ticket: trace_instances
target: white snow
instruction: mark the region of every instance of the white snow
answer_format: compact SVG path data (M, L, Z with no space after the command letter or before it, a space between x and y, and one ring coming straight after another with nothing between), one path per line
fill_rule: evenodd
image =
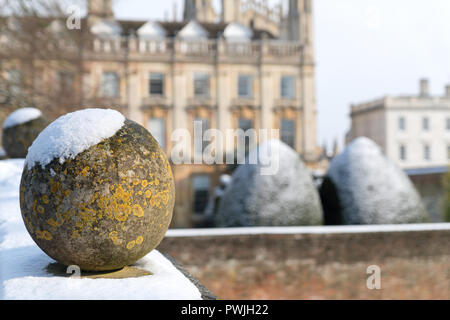
M196 20L192 20L181 30L179 32L177 36L182 39L187 40L198 40L205 39L208 37L208 33Z
M230 22L225 29L223 34L226 40L230 42L246 42L250 41L253 35L253 31L251 29L244 25L238 22Z
M100 37L107 38L114 38L120 36L122 32L122 28L120 24L116 21L108 20L104 19L106 20L101 20L92 25L91 29L90 29L92 33Z
M34 120L42 116L42 115L41 111L35 108L20 108L15 111L8 116L5 121L3 125L3 129L5 129Z
M99 143L103 140L109 138L115 134L124 124L125 119L123 115L117 111L109 109L86 109L67 114L59 118L52 123L44 130L39 135L28 150L28 154L26 159L26 163L29 169L38 164L44 167L55 159L59 159L60 164L64 163L66 159L72 159L78 154Z
M157 22L155 21L148 21L142 26L137 30L137 35L138 33L139 38L153 40L160 40L165 38L167 34L166 30Z
M19 204L19 190L20 180L25 160L5 160L0 162L0 299L31 299L35 300L46 299L52 300L57 299L94 299L103 300L116 299L120 300L133 299L158 299L197 300L202 298L198 289L160 253L156 249L133 265L139 268L150 271L152 275L137 278L117 279L77 279L61 276L54 276L46 271L47 266L54 261L38 248L29 235L22 220Z
M258 164L242 164L234 171L231 182L226 189L220 202L216 220L218 227L273 226L317 225L322 223L322 212L318 193L313 183L311 176L295 151L279 140L269 140L259 146L248 155L249 162ZM261 168L267 168L268 164L275 167L272 174L263 175Z
M220 236L243 235L255 235L264 234L281 235L296 234L300 235L305 234L342 234L365 233L398 232L417 232L443 230L450 230L450 223L422 223L420 224L402 224L380 225L354 225L332 226L303 226L281 227L251 227L229 228L190 229L171 229L166 233L166 237L201 237Z
M123 300L185 300L201 300L201 295L198 289L160 253L156 249L133 265L152 272L152 275L137 278L115 279L89 279L85 278L77 279L61 276L54 276L47 273L46 268L48 264L54 262L35 246L30 246L10 251L0 251L1 264L5 260L9 263L2 268L1 278L3 288L0 299L23 300Z
M0 148L0 157L2 157L6 156L6 154L5 150L1 147Z
M383 224L421 222L426 215L419 195L408 177L392 162L383 155L381 150L372 140L362 137L355 140L339 155L333 159L327 174L334 183L338 193L342 212L343 224Z

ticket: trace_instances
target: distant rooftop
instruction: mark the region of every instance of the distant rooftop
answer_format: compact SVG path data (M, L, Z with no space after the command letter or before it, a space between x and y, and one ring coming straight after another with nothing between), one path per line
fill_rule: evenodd
M444 94L439 96L437 95L431 95L429 92L429 82L425 79L420 79L420 89L418 94L414 95L396 95L398 96L388 95L368 101L351 105L351 114L370 111L377 109L388 108L410 108L450 108L450 84L445 86Z

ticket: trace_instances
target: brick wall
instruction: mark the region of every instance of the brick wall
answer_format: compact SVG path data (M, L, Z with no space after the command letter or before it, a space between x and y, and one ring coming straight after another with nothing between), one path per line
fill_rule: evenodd
M307 228L299 228L298 232L291 228L286 228L286 234L281 227L274 229L262 228L262 234L257 234L256 229L247 234L245 228L235 234L229 234L229 229L223 232L219 229L200 231L190 230L197 236L187 236L183 230L171 230L161 244L158 250L168 253L183 265L209 289L221 299L450 299L449 287L450 257L450 224L439 224L437 230L428 227L405 230L390 231L382 227L369 232L363 227L347 227L343 232L337 227L318 227L310 229L319 232L309 232ZM366 272L368 265L378 265L381 269L381 290L367 290L366 281L369 276ZM264 234L268 229L270 234Z

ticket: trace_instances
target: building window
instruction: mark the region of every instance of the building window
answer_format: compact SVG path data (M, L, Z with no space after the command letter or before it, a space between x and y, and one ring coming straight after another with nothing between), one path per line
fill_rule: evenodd
M163 150L166 150L166 122L164 118L150 118L148 121L148 127L150 132L159 144Z
M407 158L407 150L405 145L400 145L399 152L399 154L400 160L405 161Z
M431 158L431 153L430 146L428 145L424 145L423 148L423 156L424 160L429 161Z
M206 175L196 175L192 177L193 200L193 212L197 214L203 214L206 207L208 203L210 194L210 184L211 186L210 176Z
M150 95L163 95L164 93L164 74L160 73L150 73L150 77L149 90Z
M210 78L208 74L202 73L196 73L194 76L194 95L197 97L208 97L210 93L209 94L210 88Z
M242 98L251 98L253 94L252 89L253 80L252 76L248 75L239 75L238 80L238 96Z
M281 122L281 140L292 148L295 149L295 134L296 130L295 121L291 119L282 119Z
M400 131L405 131L406 129L406 119L403 117L399 117L398 122L398 126Z
M238 121L238 129L242 129L245 133L249 130L254 128L254 124L252 119L246 118L239 118ZM238 148L240 148L244 147L245 153L246 155L249 151L252 143L251 139L251 135L245 135L244 140L244 146L242 146L242 141L239 140L238 143L239 143Z
M62 71L58 73L58 79L59 89L61 93L71 93L73 88L74 76L72 72L64 71Z
M293 76L283 76L281 79L281 98L287 99L291 99L295 98L295 77Z
M119 77L117 73L115 72L104 72L102 75L102 80L101 84L102 94L103 97L118 97L119 95Z
M10 89L10 93L13 97L14 96L21 94L22 90L22 74L20 70L14 69L10 69L12 70L8 70L8 78Z
M211 141L204 141L203 138L206 131L210 129L209 119L201 118L195 118L194 121L194 150L196 154L202 154L203 152L210 142Z
M239 118L238 121L238 128L243 130L246 131L254 128L253 121L252 119L246 118Z
M429 129L429 119L428 117L424 117L422 120L422 127L424 131L428 131Z

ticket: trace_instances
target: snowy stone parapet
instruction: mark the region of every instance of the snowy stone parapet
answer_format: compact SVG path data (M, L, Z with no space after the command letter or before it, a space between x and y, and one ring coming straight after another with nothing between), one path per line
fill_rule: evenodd
M37 138L29 149L26 159L26 164L30 170L35 164L40 164L43 168L53 160L58 158L61 165L67 159L72 159L80 153L97 144L103 140L112 137L124 125L125 117L117 111L109 109L85 109L62 116L48 126Z
M155 249L132 266L149 274L135 278L108 279L74 278L69 274L56 275L51 272L49 266L56 263L36 246L26 229L22 220L19 205L19 184L24 165L24 160L5 160L0 162L0 299L98 299L102 300L111 299L183 299L194 300L201 299L202 295L197 286L170 261Z
M182 238L215 237L238 236L247 235L302 235L321 234L325 235L334 234L350 234L373 233L385 233L408 232L441 231L450 231L450 223L420 223L418 224L401 224L379 225L353 225L331 226L302 226L280 227L251 227L229 228L216 228L194 229L170 229L166 234L166 238Z
M425 222L427 217L418 193L409 179L397 166L383 155L381 149L370 139L362 137L355 140L339 155L333 159L320 191L327 224L389 224Z
M3 129L11 128L11 127L19 125L36 119L42 116L42 115L41 111L35 108L22 108L15 111L8 116L5 121L3 125Z
M270 226L318 225L322 223L322 214L319 196L309 173L296 152L279 140L272 140L262 144L255 150L249 154L248 159L257 159L257 164L242 164L233 173L231 182L227 188L220 202L216 220L219 227ZM274 174L263 175L261 169L267 164L278 169Z

